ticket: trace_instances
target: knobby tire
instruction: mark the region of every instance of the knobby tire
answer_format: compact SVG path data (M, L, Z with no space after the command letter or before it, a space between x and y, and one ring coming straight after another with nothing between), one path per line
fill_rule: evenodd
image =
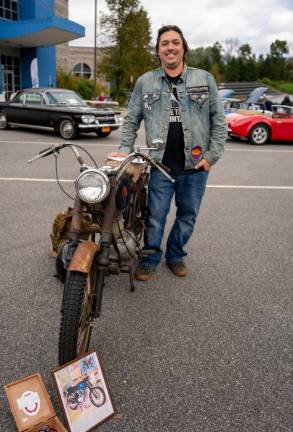
M65 282L62 306L62 313L59 340L59 364L61 365L74 359L88 350L91 334L93 320L91 313L92 302L87 300L85 305L85 300L88 289L93 290L92 286L94 282L90 282L90 275L79 272L68 272ZM79 342L81 318L84 318L85 311L88 319L86 326L85 341L81 347L78 347Z

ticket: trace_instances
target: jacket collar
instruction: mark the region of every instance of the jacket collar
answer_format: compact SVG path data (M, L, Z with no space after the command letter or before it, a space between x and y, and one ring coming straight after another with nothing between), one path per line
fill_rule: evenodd
M185 63L184 66L184 67L180 77L179 81L185 82L186 80L187 71L187 67ZM163 68L161 67L157 69L158 73L158 77L161 78L165 77L166 79L166 74Z

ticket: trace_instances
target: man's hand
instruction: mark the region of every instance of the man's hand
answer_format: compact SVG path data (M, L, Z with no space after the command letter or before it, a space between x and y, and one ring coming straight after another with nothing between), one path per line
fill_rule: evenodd
M205 171L210 171L210 170L212 166L211 164L204 159L202 159L196 166L195 164L195 169L199 169L199 168L203 167Z
M111 152L113 153L109 153L107 157L115 157L113 158L117 157L115 158L119 157L122 158L122 157L126 158L128 155L128 153L116 152Z

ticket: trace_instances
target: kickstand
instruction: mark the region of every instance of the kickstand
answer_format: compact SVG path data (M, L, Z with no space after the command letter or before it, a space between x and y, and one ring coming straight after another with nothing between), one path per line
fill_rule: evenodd
M130 287L130 291L133 292L136 288L134 280L135 267L136 266L132 264L132 265L129 266L129 271Z

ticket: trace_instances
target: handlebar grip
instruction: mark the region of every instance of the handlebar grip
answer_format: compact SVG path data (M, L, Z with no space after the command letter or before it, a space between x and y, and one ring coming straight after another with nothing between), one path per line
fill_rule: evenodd
M52 149L52 146L49 147L42 150L38 153L40 155L45 152L46 152L51 149Z

